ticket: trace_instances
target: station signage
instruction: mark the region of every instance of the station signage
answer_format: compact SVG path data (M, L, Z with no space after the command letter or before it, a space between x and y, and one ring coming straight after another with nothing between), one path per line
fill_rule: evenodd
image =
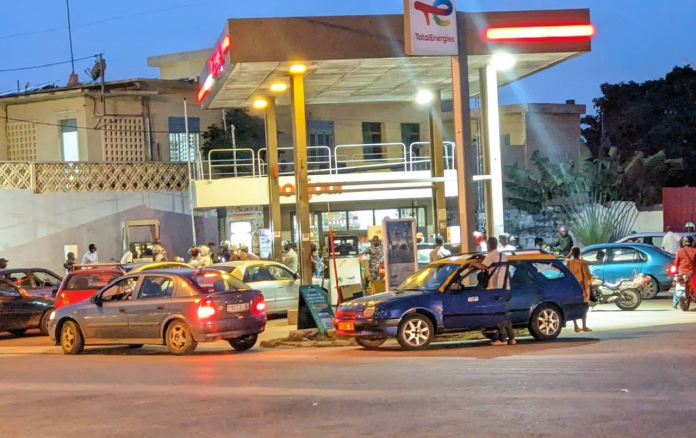
M223 74L231 44L231 39L227 34L215 47L209 59L203 72L199 77L200 88L197 94L197 102L202 102L210 91L215 83L215 80Z
M455 0L404 0L405 54L410 55L449 55L453 56L458 54L457 19Z

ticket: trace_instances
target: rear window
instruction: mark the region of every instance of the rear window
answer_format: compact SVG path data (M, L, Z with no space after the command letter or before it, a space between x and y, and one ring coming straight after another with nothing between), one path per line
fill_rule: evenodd
M210 293L223 291L248 290L249 288L246 284L229 274L225 273L208 271L200 275L195 275L190 278L193 283L198 286L202 293Z
M69 278L66 285L63 290L86 290L90 289L99 290L104 287L113 280L119 276L119 274L113 273L95 273L91 274L84 274L74 275Z

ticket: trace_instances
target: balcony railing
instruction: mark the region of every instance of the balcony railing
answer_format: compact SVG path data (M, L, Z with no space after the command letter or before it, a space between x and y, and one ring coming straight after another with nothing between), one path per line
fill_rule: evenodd
M171 191L182 191L188 189L188 172L186 163L164 163L142 162L133 163L91 162L0 162L0 189L31 189L36 193L81 193L114 192Z

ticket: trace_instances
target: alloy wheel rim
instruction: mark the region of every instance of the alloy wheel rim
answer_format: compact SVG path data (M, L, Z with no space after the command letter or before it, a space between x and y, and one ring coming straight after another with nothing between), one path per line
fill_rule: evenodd
M546 309L539 313L538 322L539 330L545 335L551 335L555 333L558 329L560 325L560 319L557 313L551 309Z
M178 325L171 330L169 338L169 342L172 347L178 350L181 350L185 348L188 342L188 337L186 332L182 326Z
M425 344L428 339L430 334L430 330L427 324L422 320L418 319L414 319L407 322L405 326L403 331L405 340L409 345L416 346L420 346Z
M63 329L62 337L63 345L69 349L73 347L75 342L75 335L73 329L70 327Z

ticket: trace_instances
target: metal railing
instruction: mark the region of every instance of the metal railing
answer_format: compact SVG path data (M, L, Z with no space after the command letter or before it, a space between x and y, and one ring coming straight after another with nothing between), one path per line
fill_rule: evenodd
M360 170L398 170L409 171L409 166L406 145L402 143L376 143L374 144L359 144L337 145L335 148L335 173L351 171L352 172ZM339 151L345 149L363 147L363 152L359 154L353 154L349 160L346 155L339 155ZM365 148L372 148L372 152L365 152ZM399 156L394 156L390 158L390 154ZM344 159L339 159L339 157L347 157ZM379 147L379 151L375 150Z
M214 149L209 151L208 156L208 172L207 177L208 179L236 177L251 177L253 178L257 176L256 169L257 167L255 150L247 148L237 148L235 149ZM214 159L213 156L220 157L224 155L226 157Z
M430 142L414 142L409 145L409 162L411 171L418 170L430 170ZM455 143L448 141L443 142L444 156L444 167L447 171L455 168ZM428 155L422 155L414 153L414 147L417 147L422 145L422 149L428 148Z
M307 146L308 156L307 155L308 168L308 173L313 173L315 174L322 173L332 174L333 155L330 146ZM279 155L279 175L293 175L295 163L294 156L294 148L290 147L278 147ZM267 175L267 148L261 148L258 152L258 163L259 175L263 176ZM287 160L287 155L290 155L290 160Z

